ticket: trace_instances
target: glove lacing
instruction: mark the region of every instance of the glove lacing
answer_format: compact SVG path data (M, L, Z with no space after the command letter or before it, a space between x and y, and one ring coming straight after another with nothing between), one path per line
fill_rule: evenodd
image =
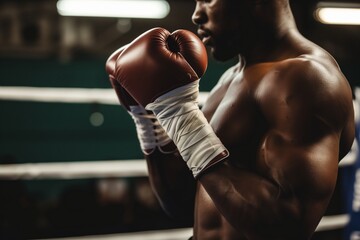
M130 110L129 112L135 122L137 134L140 144L143 153L147 155L150 154L158 147L159 150L164 153L168 152L163 151L162 147L166 145L172 141L168 136L156 118L154 114L147 112L146 109L141 106L137 105L138 106L129 106Z

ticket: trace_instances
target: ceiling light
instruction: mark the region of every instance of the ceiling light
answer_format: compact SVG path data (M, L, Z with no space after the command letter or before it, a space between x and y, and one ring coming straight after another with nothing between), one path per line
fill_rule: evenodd
M148 18L159 19L163 18L167 16L170 10L168 2L164 0L105 0L59 0L57 3L57 9L59 14L63 16L73 16L96 17L104 17L127 18Z
M326 24L350 25L360 25L360 5L358 4L334 3L319 3L316 10L315 11L315 18L320 22Z

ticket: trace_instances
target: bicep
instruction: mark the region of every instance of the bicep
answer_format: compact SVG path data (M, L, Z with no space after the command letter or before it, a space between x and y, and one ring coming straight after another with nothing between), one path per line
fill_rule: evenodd
M338 161L337 162L338 150L338 137L333 134L324 135L322 138L314 138L313 141L303 142L296 142L296 135L290 138L275 130L271 130L267 135L262 146L264 154L265 152L263 161L266 162L271 169L271 176L284 192L291 192L299 196L304 196L317 198L329 196L333 190L336 182Z
M267 80L259 89L259 102L269 128L264 137L263 151L267 153L265 161L274 164L275 174L280 182L290 184L292 189L304 189L304 186L309 186L308 190L321 191L327 192L332 189L336 179L342 123L338 116L339 114L335 107L340 104L336 98L337 94L332 84L327 81L323 74L315 74L311 72L320 71L310 62L301 62L300 64L292 65L282 71L269 74ZM325 188L330 185L330 189Z

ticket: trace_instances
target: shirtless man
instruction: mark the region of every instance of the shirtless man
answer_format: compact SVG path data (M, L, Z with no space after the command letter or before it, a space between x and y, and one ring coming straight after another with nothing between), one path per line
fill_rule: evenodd
M178 130L163 120L174 114L171 110L164 110L166 98L162 108L143 99L144 92L139 93L124 80L127 76L121 73L128 66L124 63L138 54L142 43L131 44L115 52L109 59L106 66L112 83L121 101L135 120L142 149L148 163L150 182L164 210L174 217L193 223L193 239L199 240L280 239L310 239L326 209L335 187L339 162L349 151L354 138L354 118L351 88L331 55L323 49L306 39L298 32L287 0L197 0L193 18L203 43L209 47L214 58L223 61L238 57L238 63L226 71L211 92L201 110L207 121L195 119L191 123L199 121L209 125L214 130L200 140L191 134L182 136L186 140L197 139L201 147L195 147L191 144L184 146L184 141L178 139ZM189 153L197 152L210 137L221 154L206 160L200 153L188 158ZM145 75L151 78L148 70L138 69L138 79ZM170 94L170 97L187 96L182 90ZM169 70L167 64L160 64L163 72ZM175 123L185 123L176 118ZM180 98L178 105L185 105ZM193 171L200 164L200 171ZM192 150L186 153L186 147ZM163 118L163 111L168 114ZM192 131L198 128L190 127Z

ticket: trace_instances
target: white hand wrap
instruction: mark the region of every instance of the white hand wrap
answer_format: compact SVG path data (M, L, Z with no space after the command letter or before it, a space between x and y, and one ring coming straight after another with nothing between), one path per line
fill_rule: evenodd
M157 98L154 102L147 105L145 109L153 111L159 121L169 136L174 142L183 158L195 177L210 164L212 164L212 159L213 160L225 151L227 155L223 155L217 162L222 160L228 156L228 152L214 132L207 120L199 108L197 100L199 89L199 81L195 81L191 83L173 90Z
M161 148L172 141L168 136L156 118L153 114L149 113L141 106L129 106L130 110L129 112L134 120L136 127L137 134L140 144L140 146L144 154L148 155L152 153L157 146L160 151L164 152Z

